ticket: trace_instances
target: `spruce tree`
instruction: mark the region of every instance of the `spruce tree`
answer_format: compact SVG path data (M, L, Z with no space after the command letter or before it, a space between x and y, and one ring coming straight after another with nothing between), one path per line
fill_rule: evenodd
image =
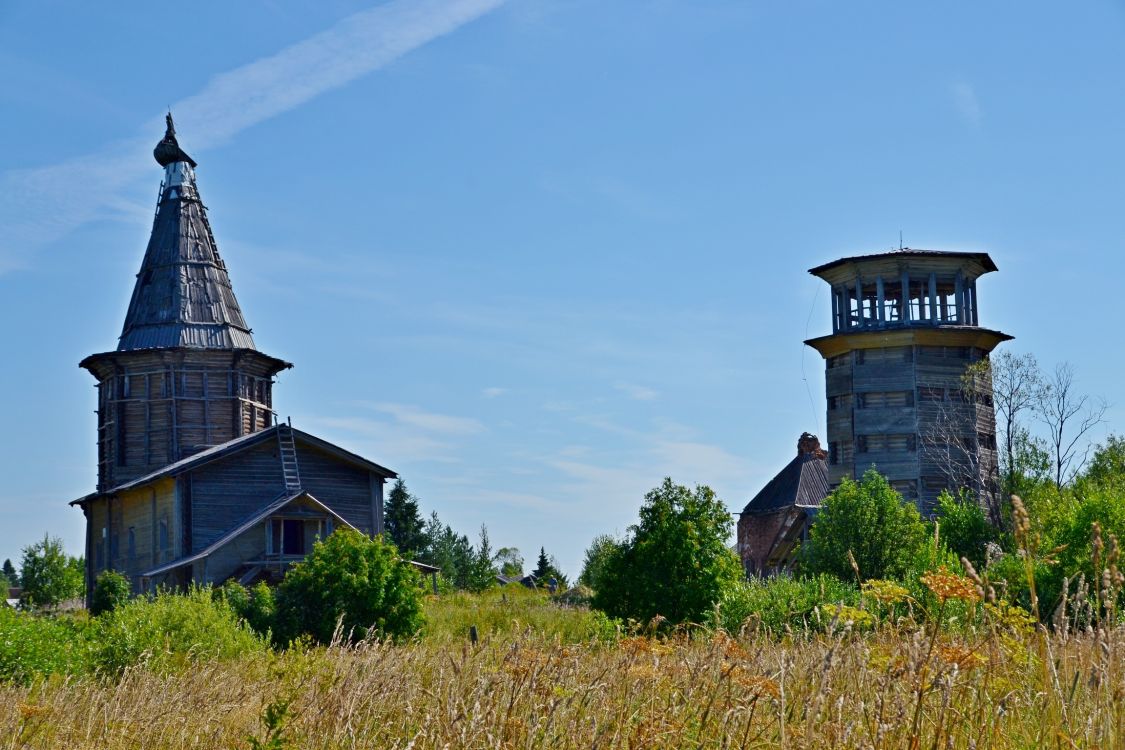
M533 574L540 583L544 582L551 575L551 567L549 558L545 552L545 548L541 547L537 562L536 568L534 569Z
M424 535L425 542L419 558L421 562L440 568L441 577L458 589L469 589L474 553L466 535L459 535L448 525L442 523L435 510L426 524Z
M480 532L480 541L474 552L470 568L471 572L469 577L468 588L475 591L482 591L497 584L496 577L497 572L494 563L494 556L490 543L486 526L482 524Z
M399 478L392 487L385 504L384 513L386 535L394 544L403 558L414 560L422 554L426 547L427 538L425 526L420 513L417 498L409 492L403 480Z
M10 582L12 586L19 586L19 576L11 560L9 559L5 559L0 570L5 578Z

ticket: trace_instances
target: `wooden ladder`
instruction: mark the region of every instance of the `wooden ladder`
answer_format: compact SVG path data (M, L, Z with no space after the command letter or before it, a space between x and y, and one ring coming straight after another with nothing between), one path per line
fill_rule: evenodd
M279 448L279 454L281 461L285 490L290 494L298 492L302 489L294 438L291 423L291 417L286 422L277 424L277 429Z

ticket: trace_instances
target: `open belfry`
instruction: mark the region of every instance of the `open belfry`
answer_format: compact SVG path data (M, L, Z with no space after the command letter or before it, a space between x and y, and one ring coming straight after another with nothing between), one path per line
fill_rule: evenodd
M988 254L979 252L944 252L905 248L891 252L842 258L809 270L831 286L831 334L805 341L824 357L826 365L827 451L812 434L801 435L797 457L745 506L738 523L738 548L747 574L768 575L788 568L822 501L845 477L859 479L870 467L876 468L905 499L915 502L923 515L932 515L941 491L970 490L993 520L998 522L998 461L991 379L987 368L974 367L1010 335L980 326L977 286L982 275L998 270Z
M277 419L273 399L274 377L291 364L258 351L217 248L196 183L194 160L179 146L170 114L165 135L153 152L164 173L154 223L116 349L87 357L80 364L97 378L97 484L95 492L72 502L87 516L86 575L88 593L100 571L111 569L129 576L135 591L197 583L276 581L322 537L343 526L371 535L383 532L383 483L397 475L392 471Z

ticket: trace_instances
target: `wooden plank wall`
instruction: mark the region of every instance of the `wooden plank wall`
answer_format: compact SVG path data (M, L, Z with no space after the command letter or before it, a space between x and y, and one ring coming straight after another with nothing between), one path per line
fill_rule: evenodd
M168 478L111 497L96 500L91 503L90 512L92 559L86 561L92 580L103 570L112 569L129 576L133 581L135 592L140 590L139 573L175 559L176 551L174 544L176 529L174 508L175 480Z
M272 379L268 363L262 357L229 350L190 352L166 351L117 353L114 357L117 372L99 382L99 488L103 490L139 477L206 448L272 425Z
M197 553L268 503L277 499L285 489L276 441L269 441L205 465L191 472L186 481L190 481L192 513L192 551ZM370 472L298 442L297 449L302 488L339 514L365 533L371 534L373 526Z
M943 486L939 478L947 476L947 467L937 454L924 450L923 437L942 414L962 423L964 436L978 446L981 475L979 486L983 503L994 490L998 454L991 443L995 435L995 415L989 399L972 403L960 403L961 378L967 366L985 356L981 350L958 347L909 346L858 350L826 362L827 436L830 451L829 482L835 487L844 476L858 478L872 464L907 494L915 494L921 508L930 509ZM860 436L884 435L895 439L863 441ZM934 391L943 394L941 403L928 400ZM866 441L874 449L862 450ZM904 435L914 439L904 442Z
M267 442L238 452L228 457L207 464L189 473L183 480L190 483L191 501L191 553L200 551L265 505L277 499L285 489L275 441Z
M363 532L370 535L373 531L372 488L370 476L367 470L347 464L332 456L297 443L299 469L303 488Z

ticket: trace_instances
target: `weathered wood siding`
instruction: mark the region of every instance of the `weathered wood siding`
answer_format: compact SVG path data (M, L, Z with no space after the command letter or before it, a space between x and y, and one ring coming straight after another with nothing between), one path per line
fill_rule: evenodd
M89 510L89 522L91 526L91 556L87 561L89 580L93 581L100 572L111 568L128 576L133 580L135 590L139 590L139 575L149 569L172 560L178 556L175 505L175 483L172 478L166 478L140 488L92 501Z
M277 442L266 442L210 463L190 472L185 479L190 485L191 509L191 546L193 553L201 550L283 493L284 485ZM343 461L332 455L298 442L297 452L302 488L339 514L364 533L373 534L373 484L370 472ZM381 488L381 479L375 478Z
M272 425L272 377L277 368L276 361L257 352L244 350L153 350L109 353L98 356L90 366L99 379L98 417L99 431L99 489L105 490L145 475L206 448Z
M303 488L363 532L370 535L374 532L372 482L370 473L365 469L348 464L328 454L298 443L297 448L299 467ZM375 482L382 483L377 477Z
M845 477L858 478L873 465L905 496L915 499L924 512L932 510L939 492L947 486L948 464L934 451L925 449L925 437L935 434L938 418L946 420L974 446L979 455L979 486L984 494L991 494L996 473L995 416L989 399L966 404L959 400L964 369L987 354L977 347L917 345L867 348L831 357L826 361L827 433L829 448L829 481L834 487ZM940 328L925 331L928 341L941 334Z
M282 494L284 486L276 441L266 441L263 445L254 446L225 458L209 463L190 472L183 479L190 488L191 518L191 553L200 551Z

